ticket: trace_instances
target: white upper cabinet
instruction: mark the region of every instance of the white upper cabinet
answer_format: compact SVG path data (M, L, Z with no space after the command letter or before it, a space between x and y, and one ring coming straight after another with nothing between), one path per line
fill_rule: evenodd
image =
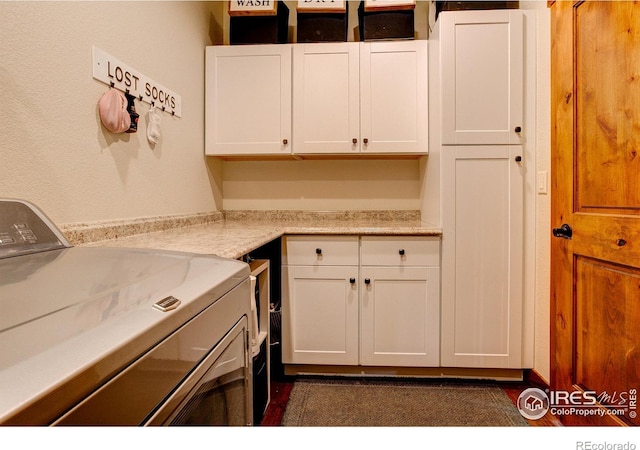
M293 136L295 145L294 153L306 154L337 153L356 153L360 151L359 140L359 43L319 43L317 44L298 44L294 47L293 78L294 99L293 107L294 115Z
M524 45L523 13L519 10L488 10L444 13L440 15L441 38L442 122L442 145L521 144L523 135Z
M390 42L297 44L294 48L293 69L293 118L294 154L346 154L350 153L391 154L426 154L428 150L428 97L427 40Z
M281 155L410 154L426 154L428 150L428 42L424 40L411 41L315 43L206 47L206 73L205 154L221 156Z
M207 155L232 156L255 155L284 155L291 154L291 45L248 45L246 46L215 46L206 48L206 72L205 151Z
M417 41L379 42L363 43L360 48L360 123L362 144L361 148L363 153L428 153L428 70L427 41Z

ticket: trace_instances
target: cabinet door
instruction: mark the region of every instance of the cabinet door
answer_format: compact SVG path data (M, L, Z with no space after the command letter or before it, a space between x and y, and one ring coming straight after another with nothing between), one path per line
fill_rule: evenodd
M516 131L523 123L524 50L523 41L523 13L518 10L444 12L440 14L442 69L442 144L521 144L521 132Z
M442 152L443 170L443 199L442 284L442 320L441 365L452 367L522 368L523 270L523 165L516 159L523 154L521 146L467 146L449 148Z
M295 145L294 153L307 154L338 153L356 153L360 152L359 131L359 51L358 43L316 43L314 44L298 44L294 47L293 68L293 81L294 141Z
M362 153L428 153L428 59L427 55L428 41L422 40L401 42L384 42L362 43L360 49L361 125Z
M361 365L432 367L439 367L439 300L439 267L407 267L403 268L383 267L362 267L361 272Z
M313 364L358 365L358 288L357 281L358 271L357 266L283 266L282 305L282 361L286 364Z
M246 46L214 46L206 48L206 71L205 152L209 155L291 154L291 45L248 45Z

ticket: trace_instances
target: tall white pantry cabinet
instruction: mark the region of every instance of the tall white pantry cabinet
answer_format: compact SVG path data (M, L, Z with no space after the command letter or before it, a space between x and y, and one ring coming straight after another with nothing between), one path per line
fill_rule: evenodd
M523 268L524 261L525 161L524 144L533 131L525 121L525 66L524 15L521 10L441 12L430 40L430 82L438 84L439 90L431 100L439 111L440 121L436 121L437 130L430 130L431 144L439 145L442 231L441 342L440 364L445 367L504 368L515 369L523 368L524 299Z

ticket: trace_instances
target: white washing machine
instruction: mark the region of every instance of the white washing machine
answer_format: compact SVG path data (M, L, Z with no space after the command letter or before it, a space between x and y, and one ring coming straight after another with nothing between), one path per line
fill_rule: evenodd
M0 199L0 399L0 425L150 425L159 424L252 425L250 273L248 265L239 261L211 256L156 250L72 247L49 219L34 205L21 200Z

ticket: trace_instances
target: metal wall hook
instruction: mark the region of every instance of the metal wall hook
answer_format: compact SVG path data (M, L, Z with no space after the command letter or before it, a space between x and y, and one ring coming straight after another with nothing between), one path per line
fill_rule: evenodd
M176 117L181 117L182 104L180 95L155 82L137 70L93 45L92 50L92 58L93 78L103 83L110 89L116 89L137 101L146 103L159 109L164 104L163 111L171 114Z

